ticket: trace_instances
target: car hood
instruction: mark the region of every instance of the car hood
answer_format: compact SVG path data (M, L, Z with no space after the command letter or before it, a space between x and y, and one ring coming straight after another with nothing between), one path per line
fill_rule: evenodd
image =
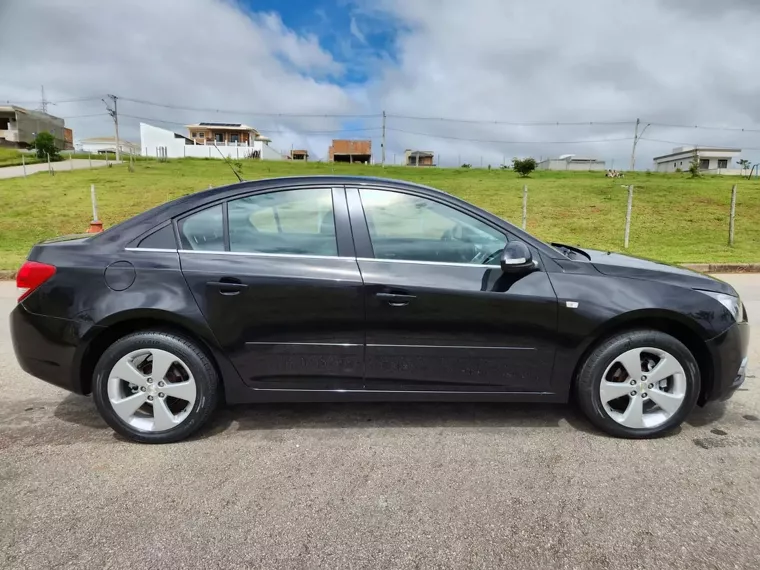
M736 291L729 284L704 274L676 266L641 258L615 253L583 248L582 250L590 257L590 261L599 272L606 275L658 281L678 286L717 292L733 295L737 295Z

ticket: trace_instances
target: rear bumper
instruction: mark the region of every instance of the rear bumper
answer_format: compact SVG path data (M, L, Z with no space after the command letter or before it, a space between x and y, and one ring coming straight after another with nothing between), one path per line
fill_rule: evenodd
M10 318L11 337L16 357L22 369L33 376L57 386L76 393L82 393L82 384L79 372L83 348L82 337L85 329L92 329L90 325L71 320L32 314L19 303L11 313Z
M706 343L711 354L714 367L713 383L711 390L705 394L704 401L724 400L730 398L734 393L745 381L748 358L747 356L749 343L750 328L747 322L735 324L723 333Z

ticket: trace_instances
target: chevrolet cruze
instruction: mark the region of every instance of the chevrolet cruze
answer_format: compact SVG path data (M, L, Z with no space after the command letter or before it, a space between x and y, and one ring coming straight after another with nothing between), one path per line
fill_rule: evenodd
M564 402L574 398L593 424L610 435L631 438L656 437L678 426L696 405L729 397L745 378L749 332L746 312L735 290L722 281L687 270L618 254L543 242L495 216L441 191L395 180L336 176L274 179L242 183L193 194L159 206L96 235L57 238L34 246L16 278L21 297L10 318L16 358L27 373L78 394L91 394L103 418L120 435L145 443L174 442L200 429L221 403L383 400Z

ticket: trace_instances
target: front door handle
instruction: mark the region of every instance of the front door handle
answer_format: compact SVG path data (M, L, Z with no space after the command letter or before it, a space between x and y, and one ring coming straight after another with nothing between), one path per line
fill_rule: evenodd
M376 293L376 297L386 302L388 305L396 307L404 306L408 305L410 301L416 298L416 296L407 294L395 293L384 293Z
M228 296L236 295L249 287L236 278L231 278L227 277L215 282L207 282L207 286L218 290L220 294Z

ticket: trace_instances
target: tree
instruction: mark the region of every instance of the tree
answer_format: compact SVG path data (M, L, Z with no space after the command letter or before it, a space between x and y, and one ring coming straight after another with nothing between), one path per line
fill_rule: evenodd
M530 175L536 168L537 164L534 158L530 158L520 159L514 158L512 167L514 171L518 173L522 177L526 177Z
M742 173L743 175L743 171L751 168L751 164L749 160L745 159L741 159L737 161L737 164L741 167Z
M55 140L52 134L48 132L39 132L36 136L30 147L36 150L37 158L46 160L49 154L51 160L55 160L59 159L58 149L55 145Z
M695 152L689 166L688 170L692 178L696 178L701 176L700 165L700 161L698 156Z

